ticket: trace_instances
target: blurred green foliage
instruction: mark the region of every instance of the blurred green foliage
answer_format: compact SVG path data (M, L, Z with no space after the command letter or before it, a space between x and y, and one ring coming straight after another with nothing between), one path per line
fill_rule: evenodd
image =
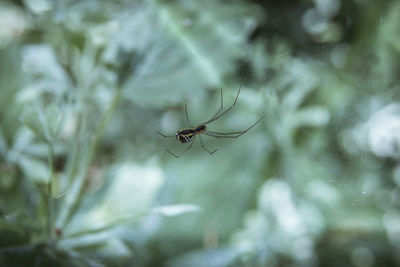
M79 1L24 0L0 2L0 266L358 266L400 266L400 92L400 2L394 0L220 1L149 0ZM242 88L237 105L229 114L208 126L215 131L237 131L245 128L265 113L265 120L238 139L203 138L206 148L219 150L211 156L197 143L179 159L172 157L165 149L178 153L186 148L175 140L158 136L155 131L171 134L186 125L183 104L188 104L190 118L195 123L208 120L219 107L219 87L223 88L225 109L232 103L240 84Z

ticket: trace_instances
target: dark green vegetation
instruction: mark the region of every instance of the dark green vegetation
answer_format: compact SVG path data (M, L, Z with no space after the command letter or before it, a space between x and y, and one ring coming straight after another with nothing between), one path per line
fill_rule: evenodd
M0 266L363 266L400 266L400 2L385 0L210 1L123 1L97 0L65 1L35 0L9 1L0 3ZM179 154L186 147L173 138L162 138L155 131L174 135L178 129L187 127L183 104L187 103L192 124L208 120L219 108L219 88L223 87L225 108L232 104L240 84L242 89L236 106L226 115L207 126L210 131L241 131L265 114L265 119L238 139L203 138L206 148L218 151L211 156L197 143L178 160L164 150Z

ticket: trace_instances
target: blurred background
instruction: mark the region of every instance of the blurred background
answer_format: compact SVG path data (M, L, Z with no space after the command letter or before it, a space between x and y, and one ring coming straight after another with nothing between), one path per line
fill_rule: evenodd
M1 0L0 8L0 266L164 266L168 267L201 266L400 266L400 2L393 0L291 0L254 1L116 0L34 0ZM180 154L187 146L172 138L163 138L154 131L170 135L187 126L184 109L186 103L191 121L195 124L209 120L220 106L220 88L223 88L225 109L232 104L241 85L241 91L237 104L228 114L208 125L210 130L225 132L244 130L264 114L266 118L238 139L203 137L204 144L209 150L218 149L212 156L201 147L199 140L178 160L165 150Z

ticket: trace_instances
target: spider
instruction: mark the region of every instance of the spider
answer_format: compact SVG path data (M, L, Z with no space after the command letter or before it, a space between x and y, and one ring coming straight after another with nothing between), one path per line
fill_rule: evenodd
M206 148L202 140L201 135L202 134L217 138L236 138L242 135L248 131L261 121L265 116L264 115L248 128L242 131L228 132L221 132L209 131L206 125L215 121L224 115L232 109L235 105L240 94L241 86L240 86L236 97L233 104L231 106L221 113L223 106L223 98L222 87L220 91L221 97L221 106L212 118L207 121L202 123L195 126L192 125L189 119L187 108L187 104L184 105L186 118L190 128L183 128L178 130L175 135L165 135L157 131L156 132L163 137L167 138L172 137L176 137L177 140L182 143L191 143L184 151L177 155L167 149L165 150L172 155L177 158L181 157L183 154L191 148L195 140L196 136L198 136L200 140L201 145L204 150L210 154L214 153L218 150L217 148L211 151Z

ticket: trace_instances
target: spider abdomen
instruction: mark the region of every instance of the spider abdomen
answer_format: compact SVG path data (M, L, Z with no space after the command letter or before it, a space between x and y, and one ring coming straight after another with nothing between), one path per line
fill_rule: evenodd
M206 126L204 125L200 125L192 128L185 128L178 130L176 134L176 138L179 142L184 143L188 143L192 141L195 136L195 135L205 133L206 129Z
M178 130L176 134L176 138L179 142L183 143L187 143L191 142L195 135L195 130L190 128L186 128Z

